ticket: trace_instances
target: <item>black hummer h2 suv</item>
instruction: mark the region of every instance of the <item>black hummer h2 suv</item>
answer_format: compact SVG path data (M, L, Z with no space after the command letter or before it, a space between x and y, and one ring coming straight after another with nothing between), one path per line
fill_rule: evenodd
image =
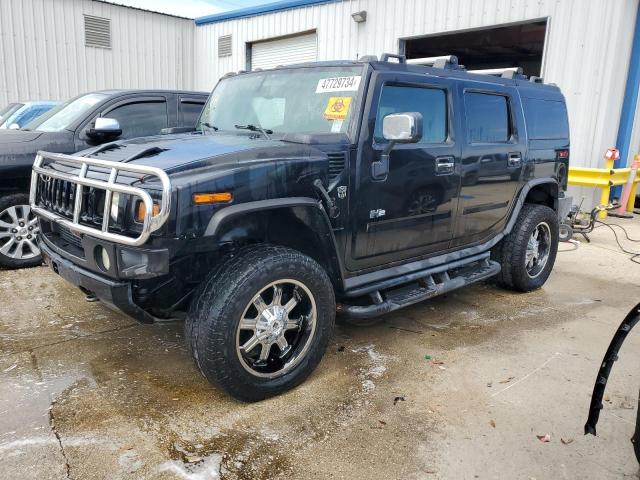
M371 318L489 277L512 289L525 292L543 286L553 266L558 244L558 218L571 202L565 195L569 154L569 130L564 99L559 89L508 71L501 76L466 73L453 57L430 66L411 65L401 57L386 55L381 59L316 63L225 76L214 89L193 132L109 143L72 156L39 152L33 168L30 205L40 219L40 247L53 270L85 292L143 322L186 318L186 340L198 368L207 378L241 400L254 401L278 394L302 382L317 366L327 346L337 312L354 322L366 323Z

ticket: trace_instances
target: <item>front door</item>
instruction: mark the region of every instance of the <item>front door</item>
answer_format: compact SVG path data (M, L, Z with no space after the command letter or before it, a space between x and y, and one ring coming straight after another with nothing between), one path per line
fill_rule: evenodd
M398 82L398 75L374 74L372 81L377 85L369 97L364 111L368 113L361 137L357 174L354 180L356 192L352 197L352 228L351 255L347 262L349 269L356 270L377 266L446 249L452 237L454 216L457 206L460 176L459 171L460 148L454 137L453 93L452 84L448 79L432 78L426 80L424 76L408 75ZM382 136L382 120L386 115L399 112L419 112L423 118L423 134L419 143L396 145L390 154L389 171L385 178L373 179L371 163L378 161L387 143Z

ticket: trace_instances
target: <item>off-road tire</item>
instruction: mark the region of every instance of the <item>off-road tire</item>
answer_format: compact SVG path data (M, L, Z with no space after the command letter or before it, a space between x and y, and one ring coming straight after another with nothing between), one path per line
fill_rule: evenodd
M501 264L501 271L495 278L498 284L509 289L522 292L527 292L540 288L547 280L553 267L557 253L559 237L559 225L557 216L554 210L544 205L530 204L525 203L512 230L499 244L494 247L491 253L491 258ZM530 276L526 269L525 260L528 241L536 227L543 222L549 226L551 237L550 249L546 263L541 272L534 277Z
M318 365L326 349L334 328L336 306L333 287L324 269L314 260L293 249L277 246L262 244L242 248L215 269L195 292L185 324L185 339L197 367L207 380L221 387L235 398L248 402L258 401L280 394L302 383ZM315 333L306 353L292 369L275 378L266 378L253 375L242 366L236 350L236 334L240 318L253 297L268 284L283 279L293 279L305 285L313 295L317 313Z
M32 258L26 259L16 259L0 253L0 266L9 269L29 268L41 265L43 261L42 255L38 255ZM9 195L0 198L0 213L13 206L20 205L29 205L29 195L22 193L15 194Z

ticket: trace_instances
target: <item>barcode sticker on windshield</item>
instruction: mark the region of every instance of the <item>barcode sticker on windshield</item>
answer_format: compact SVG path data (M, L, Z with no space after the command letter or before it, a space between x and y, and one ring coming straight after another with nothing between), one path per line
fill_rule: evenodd
M361 77L359 76L348 76L346 77L336 77L321 79L318 82L315 94L316 93L325 93L343 91L356 91L359 89Z

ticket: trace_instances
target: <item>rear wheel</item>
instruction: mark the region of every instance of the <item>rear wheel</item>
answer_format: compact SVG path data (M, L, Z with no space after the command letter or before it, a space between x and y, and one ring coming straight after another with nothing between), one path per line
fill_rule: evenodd
M27 194L15 194L0 198L0 266L8 268L20 268L37 266L42 263L41 252L37 246L36 239L39 229L37 218L31 210Z
M256 401L276 395L300 384L317 366L325 351L334 325L335 303L333 288L325 271L312 259L294 250L275 246L260 245L246 248L220 266L203 285L195 296L186 324L186 335L196 365L208 380L220 386L233 396L244 401Z
M498 277L499 283L508 288L518 291L527 292L541 287L547 280L553 267L557 253L559 237L559 226L556 212L545 205L525 204L513 229L492 252L492 258L501 264L502 269Z

